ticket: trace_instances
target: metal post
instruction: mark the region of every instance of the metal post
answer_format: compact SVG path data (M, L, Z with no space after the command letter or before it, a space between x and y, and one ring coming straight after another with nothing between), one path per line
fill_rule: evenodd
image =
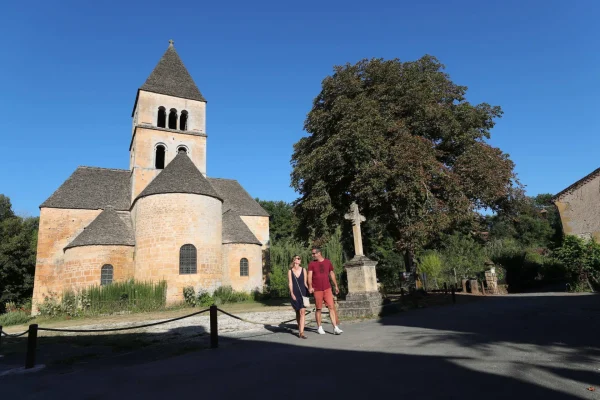
M1 350L2 340L2 330L3 328L0 324L0 348Z
M211 348L218 348L218 334L217 311L217 306L213 305L211 306L210 307L210 328L211 344Z
M456 302L455 287L453 284L452 289L452 299L454 305Z
M404 288L401 288L401 302L403 306L404 304Z
M447 295L448 293L448 289L447 282L444 282L444 294Z
M35 367L35 361L37 341L38 325L36 324L31 324L29 327L28 335L27 350L25 368L28 369Z

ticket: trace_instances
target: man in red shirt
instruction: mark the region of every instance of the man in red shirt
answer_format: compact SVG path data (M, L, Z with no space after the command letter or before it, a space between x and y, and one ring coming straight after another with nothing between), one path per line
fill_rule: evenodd
M344 332L338 326L338 321L334 305L332 289L330 282L330 277L333 282L335 287L335 295L339 294L339 290L334 271L333 266L330 260L323 258L321 249L315 247L311 250L313 261L308 264L308 284L310 293L314 293L316 309L316 318L318 326L318 334L326 334L322 327L322 315L321 310L324 301L329 310L332 323L334 326L334 334L338 335Z

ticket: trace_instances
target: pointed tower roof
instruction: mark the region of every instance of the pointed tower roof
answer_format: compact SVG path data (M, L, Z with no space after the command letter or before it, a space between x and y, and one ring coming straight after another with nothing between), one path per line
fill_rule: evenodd
M260 245L262 244L251 231L236 212L232 209L230 209L223 213L222 232L222 244L255 244Z
M180 152L150 184L140 193L136 199L151 195L171 193L185 193L203 195L213 197L222 200L221 195L220 197L207 180L193 163L185 152Z
M140 90L178 97L206 102L185 66L174 48L172 39L168 48Z
M96 245L118 245L135 246L135 241L131 223L129 212L119 214L110 206L103 211L70 243L63 250L74 247Z

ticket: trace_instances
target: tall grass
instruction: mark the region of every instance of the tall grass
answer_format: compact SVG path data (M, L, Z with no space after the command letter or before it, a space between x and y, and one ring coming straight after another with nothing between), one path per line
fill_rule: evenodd
M40 314L46 316L66 315L72 317L84 315L110 314L127 311L134 312L150 311L164 308L166 304L166 292L167 286L166 281L152 282L137 282L132 280L117 282L103 286L93 286L76 291L68 290L64 291L60 300L53 294L46 297L44 302L39 307Z
M87 304L83 304L83 308L95 313L106 313L122 311L149 311L164 308L166 303L166 292L167 286L166 281L161 281L157 283L151 282L137 282L133 280L122 282L116 282L109 285L101 286L93 286L83 290L81 294L81 298L83 302L87 301Z

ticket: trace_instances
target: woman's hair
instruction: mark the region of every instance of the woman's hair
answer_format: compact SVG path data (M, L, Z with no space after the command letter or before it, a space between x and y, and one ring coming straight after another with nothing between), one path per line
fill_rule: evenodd
M296 255L295 254L292 258L292 260L290 264L289 269L292 269L294 265L294 261L296 258L300 258L302 256Z

